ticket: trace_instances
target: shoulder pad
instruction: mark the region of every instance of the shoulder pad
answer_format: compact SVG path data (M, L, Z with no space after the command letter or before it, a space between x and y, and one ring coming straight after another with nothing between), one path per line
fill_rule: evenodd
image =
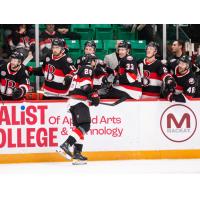
M73 60L69 57L67 57L67 62L69 63L73 63Z
M195 79L193 78L189 78L188 82L190 83L188 84L194 84L195 83Z
M1 71L1 76L6 76L6 71Z
M50 60L50 57L47 56L45 60L47 62L51 61Z
M132 61L133 59L133 57L131 56L127 56L127 60Z

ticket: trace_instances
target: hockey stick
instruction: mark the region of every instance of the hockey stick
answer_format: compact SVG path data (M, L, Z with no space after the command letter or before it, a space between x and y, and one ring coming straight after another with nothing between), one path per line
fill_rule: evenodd
M115 106L127 100L129 98L125 97L123 97L119 99L113 103L110 104L110 103L101 102L98 104L110 106Z
M23 60L23 65L27 66L26 65L33 59L33 56L32 55L28 55L24 61Z
M3 105L4 105L4 101L1 94L0 93L0 98Z
M99 104L104 105L111 106L115 106L127 100L129 98L125 97L123 97L117 100L113 103L100 102ZM60 96L64 99L74 99L69 96ZM37 91L37 93L42 93L43 95L43 91ZM60 97L59 95L58 97Z

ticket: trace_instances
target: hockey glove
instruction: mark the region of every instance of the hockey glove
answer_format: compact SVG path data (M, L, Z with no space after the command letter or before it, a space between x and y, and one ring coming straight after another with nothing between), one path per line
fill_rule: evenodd
M34 70L32 66L27 66L26 69L28 72L29 76L31 76L32 75Z
M175 90L176 84L175 79L172 77L169 76L165 78L165 84L168 88L173 89Z
M107 77L105 75L102 79L102 83L106 85L109 83Z
M113 82L114 85L119 85L119 75L116 75Z
M66 75L63 82L63 85L68 86L70 85L72 80L73 76L69 74L70 75Z
M166 77L165 81L162 86L161 91L161 93L164 98L168 97L169 94L173 94L175 91L176 83L174 79L175 78L170 77Z
M25 93L25 89L23 87L21 88L14 88L12 98L14 100L19 99L23 97Z
M186 103L186 100L183 94L174 94L170 93L168 96L168 99L171 103L173 101L177 102Z
M94 106L98 106L100 102L100 98L97 92L92 93L90 96L89 94L89 99L91 102L91 106L94 105Z

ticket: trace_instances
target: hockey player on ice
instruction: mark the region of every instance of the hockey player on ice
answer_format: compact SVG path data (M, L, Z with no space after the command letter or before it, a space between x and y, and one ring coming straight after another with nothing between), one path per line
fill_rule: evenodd
M97 57L93 54L89 54L84 56L83 61L81 65L74 76L72 80L68 95L70 96L69 103L70 107L69 111L71 112L73 124L74 128L72 130L70 134L64 143L60 145L59 153L63 155L68 159L73 159L73 164L84 164L87 162L87 158L81 154L83 146L84 134L90 130L90 126L91 120L89 106L93 105L96 106L98 105L100 100L98 95L96 91L95 92L93 86L94 68L96 64ZM73 152L70 151L70 147L74 147Z

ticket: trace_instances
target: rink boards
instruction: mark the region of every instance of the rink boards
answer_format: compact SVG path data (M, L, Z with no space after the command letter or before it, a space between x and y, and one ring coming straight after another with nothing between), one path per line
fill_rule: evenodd
M135 159L154 159L177 158L200 158L200 134L199 127L200 99L189 101L185 104L177 103L172 103L165 101L135 101L129 100L113 107L109 106L101 105L97 107L90 107L92 120L91 129L85 137L84 154L89 157L89 160L112 160ZM35 162L43 162L64 161L66 160L55 153L57 146L62 143L70 132L72 127L71 115L68 111L68 103L65 101L24 101L22 102L6 102L0 105L0 163ZM112 100L104 101L112 103Z

